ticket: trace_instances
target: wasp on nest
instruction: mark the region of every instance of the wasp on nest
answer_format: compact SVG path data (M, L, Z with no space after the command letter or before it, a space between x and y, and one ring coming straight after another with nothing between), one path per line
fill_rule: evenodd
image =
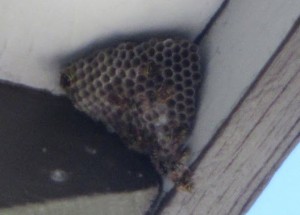
M149 155L157 171L162 175L172 180L176 185L189 190L191 185L189 168L186 166L187 154L185 143L193 128L197 109L197 94L201 81L201 71L200 58L197 45L186 40L174 39L153 39L140 43L123 42L114 48L108 48L94 53L71 64L62 71L60 83L69 97L73 102L76 108L84 112L93 119L101 121L116 132L130 149Z

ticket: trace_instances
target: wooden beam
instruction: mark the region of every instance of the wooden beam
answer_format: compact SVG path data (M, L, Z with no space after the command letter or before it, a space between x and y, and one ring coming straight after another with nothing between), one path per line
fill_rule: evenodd
M204 214L208 215L221 214L242 214L248 209L279 166L289 153L299 141L300 121L300 29L300 20L299 19L283 44L269 61L247 93L215 136L213 140L201 159L197 161L198 165L195 169L194 177L195 187L192 193L179 192L162 211L162 214Z

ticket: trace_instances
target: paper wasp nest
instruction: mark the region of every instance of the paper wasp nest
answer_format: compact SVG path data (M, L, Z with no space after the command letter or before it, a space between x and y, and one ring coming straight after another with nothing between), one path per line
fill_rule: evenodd
M200 59L197 45L185 40L171 39L162 40L158 39L152 39L142 43L133 43L129 42L123 43L113 48L109 48L96 52L69 65L61 74L61 85L66 91L68 96L73 102L76 108L84 112L92 118L103 122L109 128L115 131L129 148L149 155L158 172L162 175L166 176L178 185L189 186L189 172L184 163L186 156L184 145L186 140L193 128L197 106L197 93L201 79L201 70Z

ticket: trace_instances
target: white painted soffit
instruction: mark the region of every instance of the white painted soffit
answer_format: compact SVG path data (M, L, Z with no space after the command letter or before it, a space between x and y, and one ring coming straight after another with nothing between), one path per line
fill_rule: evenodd
M0 8L0 79L23 84L36 88L48 90L56 94L62 93L58 83L61 60L65 57L98 43L114 38L123 37L130 41L130 35L146 34L164 32L171 33L181 33L192 40L199 34L224 0L176 0L170 1L154 0L150 1L144 0L75 0L46 1L32 0L21 1L15 0L2 0Z
M204 50L206 61L206 77L201 95L201 104L193 135L190 140L194 158L196 158L209 141L213 135L230 113L271 57L287 35L297 19L300 15L300 0L254 0L248 1L230 0L214 24L200 44Z

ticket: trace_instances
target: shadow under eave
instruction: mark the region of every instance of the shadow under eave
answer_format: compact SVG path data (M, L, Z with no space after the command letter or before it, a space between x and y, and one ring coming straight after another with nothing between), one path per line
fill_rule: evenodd
M1 102L0 111L0 135L1 139L0 148L0 185L1 189L0 202L0 207L5 207L32 202L36 202L59 198L67 198L80 195L86 195L98 193L119 192L139 190L153 186L158 186L160 179L146 156L138 154L127 149L116 135L108 133L103 125L95 122L76 110L67 98L55 96L48 93L6 83L0 83L0 98Z

